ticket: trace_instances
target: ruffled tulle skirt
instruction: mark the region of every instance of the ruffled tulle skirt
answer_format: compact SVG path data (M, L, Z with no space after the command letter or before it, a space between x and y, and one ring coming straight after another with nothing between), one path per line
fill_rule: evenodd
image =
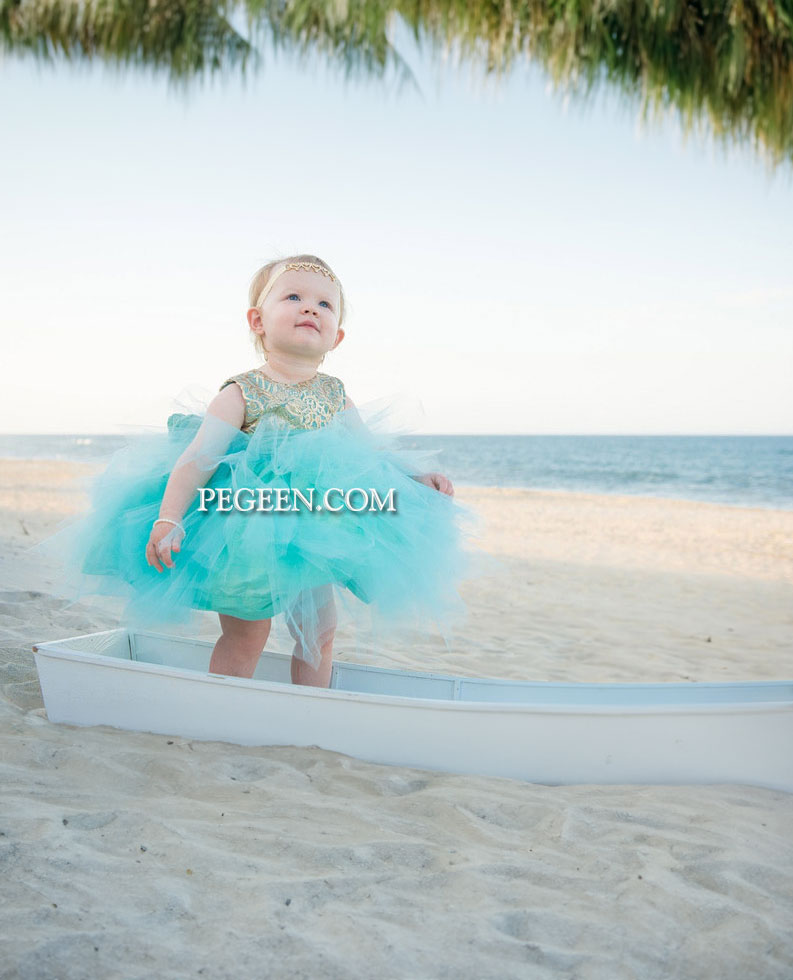
M384 400L339 413L322 429L295 429L276 415L266 415L250 435L201 410L171 414L166 429L138 435L114 455L92 485L90 511L48 541L49 552L57 556L73 599L94 594L125 596L124 622L148 628L187 621L195 610L209 610L248 620L260 620L283 614L296 643L295 655L318 667L329 624L347 621L368 632L368 645L381 636L435 632L446 641L468 614L458 589L462 581L480 572L475 541L482 527L477 514L448 496L417 481L411 476L440 469L437 451L411 448L396 402ZM145 548L171 472L188 461L197 463L207 474L203 504L197 492L182 520L186 535L172 567L159 572L147 563Z

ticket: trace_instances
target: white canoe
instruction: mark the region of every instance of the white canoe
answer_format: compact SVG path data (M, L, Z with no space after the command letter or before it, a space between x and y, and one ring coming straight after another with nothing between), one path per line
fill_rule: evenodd
M207 674L213 642L121 629L36 644L33 648L47 714L50 721L82 726L98 725L246 745L316 746L372 762L433 770L513 778L547 784L685 784L742 783L793 792L793 682L583 684L535 682L463 677L335 662L329 690L291 684L290 655L265 650L252 680Z

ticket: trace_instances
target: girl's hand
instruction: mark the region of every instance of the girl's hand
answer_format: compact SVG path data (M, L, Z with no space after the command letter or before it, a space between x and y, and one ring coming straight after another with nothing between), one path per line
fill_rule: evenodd
M442 474L434 472L413 476L413 479L433 489L437 490L450 496L454 496L454 489L450 480Z
M168 524L158 524L153 525L145 551L148 566L155 567L158 572L163 572L163 564L169 568L174 568L172 553L179 553L181 549L181 544L184 539L184 533L181 528Z

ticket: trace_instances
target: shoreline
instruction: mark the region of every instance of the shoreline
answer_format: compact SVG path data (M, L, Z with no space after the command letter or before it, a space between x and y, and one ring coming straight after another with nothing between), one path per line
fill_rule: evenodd
M570 496L580 498L600 498L632 500L636 499L662 503L683 503L698 504L710 507L734 508L742 511L747 510L770 511L793 515L793 507L780 507L771 505L749 504L708 500L690 497L674 497L612 491L585 490L504 485L471 484L457 481L455 488L477 491L511 491L511 490L539 495L546 494L550 496Z
M625 492L536 487L519 485L487 484L453 481L456 489L474 492L498 492L506 495L511 493L564 498L568 497L574 500L602 499L618 501L643 501L673 504L686 504L728 509L786 514L793 514L793 508L759 504L749 504L701 499L693 497L661 496ZM92 461L43 457L14 457L0 456L0 489L3 484L3 467L43 467L51 465L75 468L79 471L73 474L76 480L82 475L88 479L103 469L110 457L104 461Z
M724 507L734 507L743 510L781 511L793 513L793 496L788 492L781 501L770 498L761 500L737 499L741 495L736 493L736 499L729 499L730 490L719 498L686 494L686 490L676 493L674 488L661 489L657 492L635 491L630 486L619 489L605 489L591 486L583 487L538 486L525 483L516 484L488 483L457 479L453 479L456 488L478 490L487 488L502 490L518 490L530 493L577 494L588 496L644 498L649 500L668 501L678 500ZM71 466L85 467L87 471L103 469L123 446L116 446L97 458L87 460L75 457L41 456L5 456L0 449L0 467L21 464L56 463ZM127 436L120 434L112 437L123 441ZM104 438L113 435L108 433L96 433ZM431 440L433 436L420 434L422 438ZM770 439L793 437L767 436ZM757 436L745 436L750 439L762 438ZM723 438L740 438L736 436L726 436ZM445 463L440 463L440 468L444 469ZM51 437L43 434L42 439Z

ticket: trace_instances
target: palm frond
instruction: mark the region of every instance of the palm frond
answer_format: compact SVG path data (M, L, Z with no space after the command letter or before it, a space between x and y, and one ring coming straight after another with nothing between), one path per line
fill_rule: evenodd
M184 81L207 71L246 69L265 40L309 58L319 54L345 71L379 78L392 66L402 82L414 77L389 38L399 18L422 45L480 67L484 74L502 77L520 59L540 63L556 88L583 99L601 88L617 91L638 104L643 116L677 112L687 130L705 124L722 143L749 143L773 165L793 161L793 0L242 0L236 8L214 0L0 0L0 48L47 59L56 54L162 68ZM248 38L230 25L235 12L247 19Z

